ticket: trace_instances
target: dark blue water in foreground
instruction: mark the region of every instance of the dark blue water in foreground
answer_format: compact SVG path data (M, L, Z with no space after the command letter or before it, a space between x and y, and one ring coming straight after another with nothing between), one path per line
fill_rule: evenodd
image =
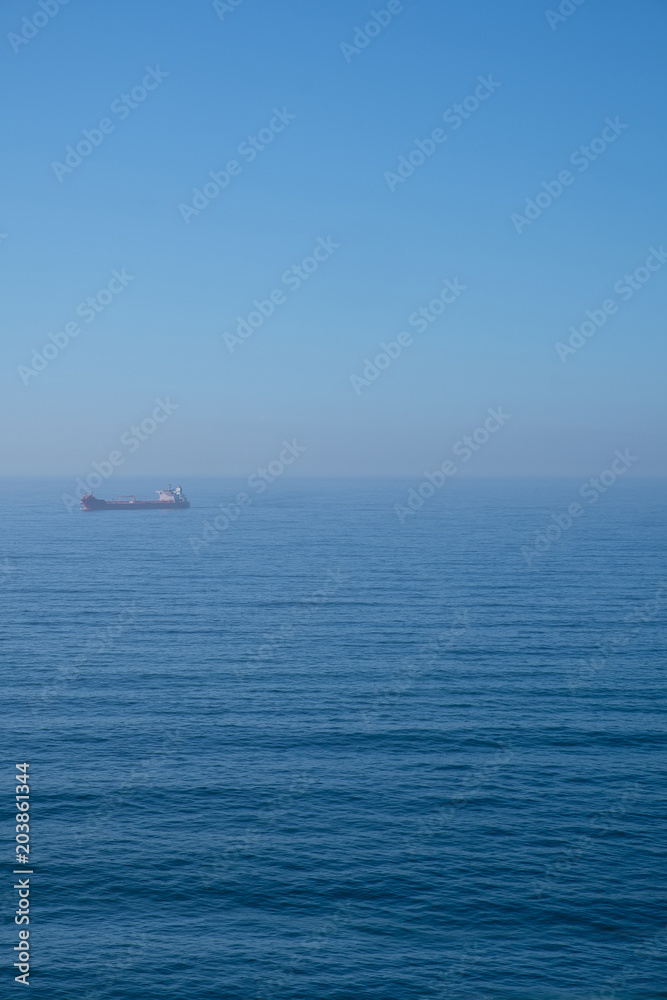
M59 498L71 482L4 481L0 589L3 611L2 676L5 765L1 784L3 845L3 996L22 995L13 980L13 763L27 759L32 773L32 998L67 999L371 1000L575 1000L667 997L664 828L666 580L665 483L621 481L529 563L520 551L579 495L579 481L455 482L401 525L394 511L411 484L277 482L195 555L191 541L244 484L218 481L184 482L194 507L188 512L68 513ZM99 494L151 491L162 484L119 479Z

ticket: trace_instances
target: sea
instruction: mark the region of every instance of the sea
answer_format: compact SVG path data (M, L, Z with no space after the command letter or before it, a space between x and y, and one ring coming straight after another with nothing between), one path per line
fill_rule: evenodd
M2 996L52 1000L653 1000L666 997L665 807L666 481L623 478L591 497L579 480L457 480L432 490L406 480L296 480L284 476L259 493L242 480L189 478L182 485L192 505L188 511L83 512L63 499L75 489L70 479L3 479L0 578L2 653ZM18 945L14 767L30 764L29 989L14 980ZM151 496L164 482L117 477L97 494Z

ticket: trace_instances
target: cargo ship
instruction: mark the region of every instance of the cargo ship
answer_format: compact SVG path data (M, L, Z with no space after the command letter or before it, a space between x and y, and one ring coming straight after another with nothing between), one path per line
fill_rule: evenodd
M84 510L144 510L148 509L175 510L187 509L191 506L180 486L173 490L170 483L168 489L154 491L159 494L159 500L138 500L133 496L122 496L116 499L108 501L96 498L92 493L86 494L80 499Z

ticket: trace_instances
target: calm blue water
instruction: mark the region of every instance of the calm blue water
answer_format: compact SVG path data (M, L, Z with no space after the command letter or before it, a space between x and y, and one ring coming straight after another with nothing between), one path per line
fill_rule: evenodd
M3 609L4 854L3 996L24 989L13 981L13 762L29 760L32 774L32 998L67 999L274 1000L575 1000L667 997L664 822L665 744L665 483L619 482L528 566L520 551L578 496L579 482L455 482L401 525L394 511L410 482L277 482L196 554L191 541L244 484L209 480L183 482L193 505L189 512L68 513L59 498L71 481L4 481L0 592ZM149 493L162 483L118 479L99 494Z

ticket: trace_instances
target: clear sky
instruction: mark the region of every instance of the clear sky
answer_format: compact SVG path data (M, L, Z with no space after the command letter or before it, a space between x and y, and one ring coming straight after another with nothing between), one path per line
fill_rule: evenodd
M483 424L490 407L512 415L468 463L469 475L593 475L607 466L617 447L635 450L635 475L664 475L667 254L665 123L667 4L661 0L586 0L581 4L545 1L377 0L236 0L232 3L174 0L42 0L5 0L0 13L3 171L0 212L2 465L6 473L83 474L114 450L128 448L124 472L187 480L187 474L245 475L278 455L285 439L307 448L297 463L300 475L419 475L448 458L456 441ZM244 341L235 332L258 300L271 315ZM150 432L134 450L119 442L127 429L146 420ZM384 370L363 368L381 352L381 341L402 352ZM169 400L174 412L153 429L155 399ZM439 298L429 323L413 315L439 297L445 287L446 306ZM587 320L589 336L571 334Z

